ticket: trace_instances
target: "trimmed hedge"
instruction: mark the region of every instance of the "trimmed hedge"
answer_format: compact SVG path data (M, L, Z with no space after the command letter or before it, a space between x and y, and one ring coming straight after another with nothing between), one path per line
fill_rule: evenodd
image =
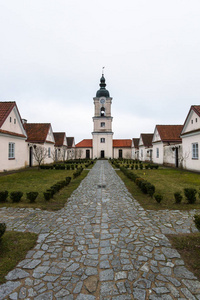
M23 195L23 192L17 191L12 192L10 194L10 198L12 201L13 202L20 202L21 199Z
M6 230L6 224L4 223L0 223L0 240L1 238L5 232Z
M8 195L8 191L7 190L5 191L0 191L0 202L6 202Z

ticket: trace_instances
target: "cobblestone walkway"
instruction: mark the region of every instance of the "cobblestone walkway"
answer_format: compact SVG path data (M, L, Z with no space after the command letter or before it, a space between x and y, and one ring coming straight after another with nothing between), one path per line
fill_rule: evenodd
M19 263L17 267L6 276L7 282L0 286L0 299L70 299L84 300L103 299L123 300L134 299L142 300L147 299L180 299L200 299L200 283L191 272L187 270L177 251L172 248L164 233L173 232L182 232L195 231L192 219L193 213L185 213L164 211L159 218L159 212L145 211L131 196L122 182L107 161L98 161L90 172L70 198L65 208L56 213L30 209L20 209L4 208L0 210L0 219L6 222L9 229L39 233L36 247L27 254L26 259Z

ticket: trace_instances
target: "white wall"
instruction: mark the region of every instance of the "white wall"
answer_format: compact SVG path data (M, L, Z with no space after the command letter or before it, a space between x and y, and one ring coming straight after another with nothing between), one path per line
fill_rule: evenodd
M113 157L117 159L119 158L119 150L122 150L122 158L126 159L130 159L132 158L131 151L133 149L129 148L113 148L113 153L114 153Z
M24 139L14 137L10 136L6 136L2 134L0 134L0 170L1 172L5 170L11 170L23 168L27 166L28 165L28 161L27 144ZM8 156L9 143L15 143L15 158L13 159L9 159Z
M163 143L161 142L156 142L158 143L153 143L153 162L159 164L163 164ZM157 158L157 148L159 152L159 156Z
M101 156L101 152L103 149L105 156L105 158L113 158L113 150L112 152L113 146L113 141L112 139L113 135L111 134L104 134L96 133L98 134L93 133L93 159L102 157ZM105 138L105 143L101 143L100 140L101 138Z
M183 155L183 160L184 158L183 164L183 168L190 170L200 171L200 134L196 134L185 137L187 136L182 136ZM192 143L198 143L199 151L199 158L197 159L192 159Z

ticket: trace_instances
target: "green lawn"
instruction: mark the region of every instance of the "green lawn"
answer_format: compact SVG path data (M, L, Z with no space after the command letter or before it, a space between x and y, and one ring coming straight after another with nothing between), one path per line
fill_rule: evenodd
M81 181L88 173L88 171L84 170L81 175L74 179L73 178L73 174L76 170L42 170L32 169L4 176L0 176L0 191L8 190L9 193L13 191L22 191L24 194L20 202L18 203L12 203L8 195L8 202L0 203L0 207L30 207L35 208L37 207L42 209L55 210L62 208L73 191L77 188ZM50 188L51 186L59 181L66 180L64 179L68 176L72 177L72 180L68 186L60 190L60 192L54 195L53 199L48 202L46 202L43 196L43 192ZM31 191L35 191L40 192L38 196L35 203L31 204L26 198L26 193Z
M0 284L4 283L6 281L5 278L8 272L12 270L18 263L19 262L25 258L27 252L35 246L37 239L37 235L33 233L29 233L27 232L25 233L13 231L7 231L0 240Z
M118 174L122 179L125 183L127 187L132 194L140 203L145 209L153 209L157 210L162 209L176 209L187 210L197 208L195 209L200 209L200 199L197 193L197 200L195 204L188 204L184 196L184 188L195 188L199 193L200 183L200 174L187 171L169 168L162 168L155 170L147 169L141 170L129 170L146 180L155 185L156 193L159 193L163 195L163 201L159 204L153 199L146 195L142 193L135 183L128 179L121 171L117 171ZM174 195L175 192L181 192L183 196L182 204L175 204Z
M196 275L199 281L200 279L200 233L196 233L194 234L189 234L169 235L167 236L169 239L173 247L177 249L185 263L187 268Z

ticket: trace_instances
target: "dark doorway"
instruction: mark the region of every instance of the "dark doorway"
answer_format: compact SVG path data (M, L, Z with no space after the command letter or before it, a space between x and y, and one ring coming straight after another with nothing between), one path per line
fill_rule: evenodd
M101 150L101 158L102 158L106 157L104 155L104 150Z
M32 163L33 158L33 149L31 146L29 149L29 167L33 167L32 166L33 161Z
M119 153L119 158L122 158L123 154L122 156L122 150L120 148Z
M86 158L89 159L90 157L90 150L86 150Z
M175 148L175 165L178 169L179 164L178 161L179 161L178 152L178 148Z

